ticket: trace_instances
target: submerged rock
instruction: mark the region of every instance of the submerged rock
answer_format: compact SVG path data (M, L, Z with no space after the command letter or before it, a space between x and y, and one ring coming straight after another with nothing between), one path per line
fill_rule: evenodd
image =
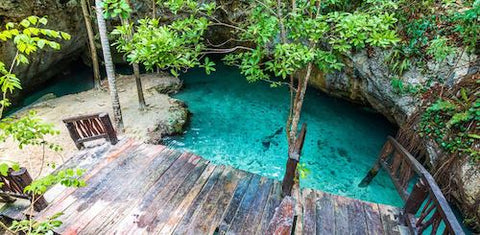
M270 148L270 147L273 142L274 145L278 145L278 142L274 141L274 138L283 132L283 127L281 127L278 129L272 134L263 138L261 142L265 152L266 151Z

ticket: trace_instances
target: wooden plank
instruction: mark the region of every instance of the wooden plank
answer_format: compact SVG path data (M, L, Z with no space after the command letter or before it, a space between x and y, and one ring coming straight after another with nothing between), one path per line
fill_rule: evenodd
M335 234L335 217L334 202L331 194L325 193L317 190L316 213L316 234Z
M182 201L192 188L208 165L208 162L204 160L199 158L199 162L191 172L188 175L172 196L168 199L166 201L161 209L156 212L157 216L152 224L153 228L151 233L158 234L168 220L171 214Z
M273 184L273 180L261 177L259 181L258 187L250 187L246 194L234 219L230 228L227 232L227 234L253 234L257 229L259 224L258 223L260 219L268 198L268 194ZM255 175L254 181L256 177ZM252 190L257 189L254 191Z
M238 208L230 223L229 230L220 233L229 233L229 231L241 230L240 229L244 222L241 220L243 219L245 220L248 215L248 210L249 210L253 200L256 192L259 190L259 186L261 178L261 176L257 175L253 175L252 179Z
M349 229L348 208L348 200L342 196L338 196L334 195L333 198L334 198L335 214L335 233L338 234L349 234Z
M302 195L302 190L298 187L294 187L292 194L294 195L294 197L297 201L296 200L295 211L296 220L295 223L294 234L303 234L303 219L304 207L305 201L304 203L304 198Z
M143 195L136 195L142 199L130 205L128 209L124 212L122 218L119 219L115 228L113 228L119 232L117 233L126 233L129 231L136 229L140 230L146 227L146 222L153 218L148 216L144 216L151 207L157 204L158 196L164 189L175 177L182 168L189 161L191 154L181 154L179 158L169 166L167 170L151 185ZM176 150L173 154L180 154Z
M86 187L78 189L74 188L69 188L63 192L61 197L59 197L48 206L43 212L38 215L36 219L40 221L45 219L65 210L65 209L78 199L73 194L85 193L90 186L97 184L102 181L103 177L115 166L115 161L119 162L127 156L122 153L136 147L139 145L135 145L133 140L128 140L123 144L117 145L110 149L110 150L94 168L87 171L82 179L86 181L88 185ZM94 149L92 150L92 153L95 153Z
M189 190L187 194L183 198L181 202L178 206L174 207L169 215L168 220L164 224L161 230L158 234L172 234L176 227L187 211L188 208L193 204L194 200L204 186L207 181L210 177L216 166L211 164L208 164L202 174Z
M80 232L86 234L100 233L106 231L115 226L118 221L125 217L125 214L133 207L140 202L142 198L152 186L178 158L180 154L167 150L155 153L154 152L155 157L151 163L136 179L132 179L131 186L127 187L114 199L115 205L105 208L90 221ZM153 152L153 148L152 150L148 152Z
M267 204L265 208L263 213L261 222L256 234L265 234L268 228L270 222L273 217L275 210L280 204L282 200L281 193L281 183L277 181L274 181L272 189L269 194Z
M289 235L292 233L294 218L295 202L292 197L286 196L282 201L278 208L275 210L275 214L270 222L266 232L264 233L267 235Z
M189 234L212 234L218 225L225 210L233 195L235 189L240 178L246 176L240 171L235 171L232 167L227 167L220 178L212 189L200 208L196 210L195 214L192 219L189 225L189 229L185 232Z
M380 234L384 234L383 226L382 223L379 209L377 204L365 202L363 205L365 213L366 220L368 232L369 234L373 234L375 235Z
M152 162L156 155L152 153L151 149L144 145L129 154L130 156L107 174L101 184L94 187L89 190L87 195L83 195L74 203L65 211L66 217L63 221L63 225L55 231L68 233L73 231L77 232L84 228L93 218L110 206L116 206L119 202L115 200L123 193L124 189L132 185L138 177Z
M399 209L391 206L378 204L379 209L381 216L382 223L385 234L390 235L396 235L400 234L399 227L398 229L399 219Z
M220 224L219 227L219 234L224 234L229 228L237 212L241 202L252 180L253 176L253 174L246 172L244 172L246 175L238 184L233 195L232 199L224 213L223 219Z
M173 233L176 234L185 234L185 231L188 230L188 226L195 212L203 203L205 201L208 194L211 190L219 178L225 168L225 166L220 165L222 166L217 166L208 180L191 205L188 209L188 210L184 215L182 219L178 224L175 229Z
M365 212L361 201L353 199L352 198L348 204L348 212L349 228L350 234L358 235L367 234L367 228Z
M199 162L199 158L195 156L190 156L184 165L182 165L178 171L174 174L170 178L162 177L168 183L156 188L162 189L160 191L154 190L150 191L153 192L152 196L148 196L148 198L152 198L154 200L149 200L149 202L143 201L141 212L140 214L134 214L139 218L135 221L138 228L135 228L134 224L132 224L130 232L138 229L138 231L145 231L150 234L155 227L154 222L159 212L161 212L168 203L170 199L181 185L186 178Z
M310 189L304 189L302 192L302 196L304 197L304 201L303 220L303 233L306 234L316 234L316 195L314 191Z

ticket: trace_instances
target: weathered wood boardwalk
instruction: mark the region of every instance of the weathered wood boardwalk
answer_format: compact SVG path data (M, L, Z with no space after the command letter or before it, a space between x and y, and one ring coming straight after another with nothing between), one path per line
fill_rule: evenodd
M281 200L281 182L225 166L212 164L198 156L169 149L164 146L143 144L127 139L122 139L116 146L106 144L93 148L82 150L62 167L79 167L87 170L85 177L87 184L85 188L73 189L56 186L48 191L45 198L55 198L45 210L36 217L41 220L60 212L65 213L58 218L64 223L56 232L63 234L212 234L216 231L220 234L264 234ZM297 201L297 219L292 228L296 234L399 234L398 217L398 209L388 206L369 203L316 191L305 189Z

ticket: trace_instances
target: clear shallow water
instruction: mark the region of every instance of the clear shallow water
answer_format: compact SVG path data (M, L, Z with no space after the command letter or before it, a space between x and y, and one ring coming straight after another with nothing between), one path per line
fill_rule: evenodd
M216 72L208 76L201 70L194 70L182 75L186 87L175 97L186 102L193 115L188 129L183 136L178 136L167 139L166 143L173 147L191 151L216 163L230 165L250 172L277 179L283 178L287 154L287 145L284 128L285 122L288 112L288 92L286 88L271 88L264 82L248 83L236 68L219 65ZM380 115L372 113L358 106L322 94L311 89L307 93L301 121L309 123L301 161L311 172L305 179L301 179L301 186L374 202L400 206L401 200L387 174L383 172L376 177L369 187L363 188L356 187L374 162L387 136L395 133L395 127Z

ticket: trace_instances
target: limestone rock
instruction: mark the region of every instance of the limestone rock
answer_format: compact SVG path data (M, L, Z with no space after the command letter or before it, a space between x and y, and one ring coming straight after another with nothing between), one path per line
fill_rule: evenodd
M407 93L403 94L398 94L392 87L391 82L394 75L390 73L385 61L389 53L388 50L375 49L373 55L369 55L366 50L364 50L354 53L349 57L344 59L346 65L341 71L332 73L325 75L316 70L311 80L311 85L331 95L349 100L355 102L371 106L386 117L391 121L400 125L413 113L421 102L412 94ZM417 84L423 84L429 80L443 80L450 86L454 85L464 76L478 71L477 57L476 55L470 55L466 53L462 53L459 61L455 60L456 56L451 56L441 63L430 62L426 69L421 70L420 68L414 67L404 73L400 79L406 84L416 85Z

